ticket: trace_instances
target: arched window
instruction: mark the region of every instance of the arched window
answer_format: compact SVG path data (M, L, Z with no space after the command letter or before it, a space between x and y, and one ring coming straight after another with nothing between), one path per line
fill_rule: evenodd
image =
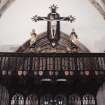
M53 99L51 95L44 95L46 96L42 96L40 100L40 105L53 105Z
M84 105L95 105L95 99L93 95L87 94L85 95L84 95L82 100L83 104Z
M25 103L25 105L38 105L38 99L36 95L30 94L32 95L27 96Z
M55 105L67 105L67 101L66 96L62 95L57 95L54 99L54 101Z
M15 94L12 98L11 103L11 105L24 105L24 99L23 95L19 94Z
M81 105L81 99L78 95L74 94L72 95L70 95L69 98L69 105Z
M8 91L5 87L0 85L0 105L8 105L9 103L9 95Z

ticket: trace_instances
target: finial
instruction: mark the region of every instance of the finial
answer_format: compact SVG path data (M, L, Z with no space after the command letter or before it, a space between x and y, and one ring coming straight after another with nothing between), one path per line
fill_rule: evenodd
M58 9L57 5L54 4L49 7L50 8L52 12L56 12L57 7Z
M71 15L68 17L70 22L72 23L77 19Z

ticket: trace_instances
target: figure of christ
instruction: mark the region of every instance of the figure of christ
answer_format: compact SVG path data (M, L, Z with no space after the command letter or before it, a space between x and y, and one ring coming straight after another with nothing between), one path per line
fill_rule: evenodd
M68 21L69 22L70 20L71 23L76 19L71 15L67 17L60 17L60 15L56 12L57 6L53 5L49 8L51 8L51 12L49 13L47 17L41 17L36 15L31 19L36 22L39 21L47 21L47 27L48 25L47 30L47 34L48 38L51 43L51 45L52 43L54 47L55 45L55 43L56 45L60 38L60 21Z
M56 25L57 27L57 22L56 21L52 21L51 24L51 35L52 39L54 39L56 34L56 30L57 28Z

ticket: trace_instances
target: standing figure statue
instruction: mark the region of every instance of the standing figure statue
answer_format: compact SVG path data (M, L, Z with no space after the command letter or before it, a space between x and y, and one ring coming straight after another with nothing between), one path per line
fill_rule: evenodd
M34 43L35 44L37 36L36 31L35 33L35 29L32 29L30 41L30 45L31 47Z
M48 21L47 26L47 35L49 40L52 44L53 48L56 44L54 43L57 43L59 41L60 37L60 23L59 18L60 20L60 16L56 11L57 7L54 5L53 5L49 8L51 9L51 13L48 14L48 19L51 21Z

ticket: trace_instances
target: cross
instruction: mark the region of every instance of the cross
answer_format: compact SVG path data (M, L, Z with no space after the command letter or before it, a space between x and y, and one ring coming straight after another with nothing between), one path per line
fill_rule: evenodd
M47 21L51 22L52 21L70 21L72 24L73 20L74 22L76 18L75 18L71 15L67 17L61 17L58 19L50 19L47 17L41 17L36 15L34 16L33 16L32 20L36 22L42 20L49 22Z
M56 10L58 7L53 4L50 8L51 10L51 11L48 15L47 17L43 17L39 16L36 15L32 17L32 20L36 22L39 21L47 21L47 36L49 40L50 41L52 46L55 47L60 38L60 21L66 21L71 22L71 23L75 21L76 18L71 15L66 17L60 17L60 16L56 11Z

